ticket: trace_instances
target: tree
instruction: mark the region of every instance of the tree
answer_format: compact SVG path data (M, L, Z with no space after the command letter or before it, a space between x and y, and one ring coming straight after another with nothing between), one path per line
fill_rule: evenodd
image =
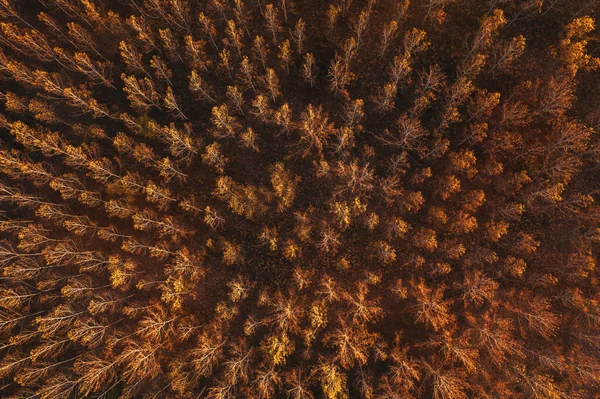
M330 32L334 31L341 12L342 12L342 8L338 5L330 4L330 5L327 11L327 17L328 25Z
M216 51L218 51L218 47L215 41L216 30L212 21L202 12L198 15L198 21L204 34L208 37Z
M192 71L189 77L189 89L194 95L198 95L206 101L208 101L212 103L216 103L215 97L214 90L210 84L205 81L194 69Z
M270 107L268 102L268 98L260 94L255 97L255 98L252 102L253 109L250 112L250 114L258 119L265 125L266 125L270 122L271 118L272 111Z
M364 110L363 109L364 105L364 101L361 99L356 99L346 104L344 108L344 120L347 126L351 129L355 129L360 132L363 128L361 124L365 116Z
M466 306L470 303L480 306L486 301L491 303L494 299L495 293L499 286L497 282L490 278L485 276L482 272L477 270L465 273L463 284L458 285L463 292L462 299Z
M33 29L20 29L14 24L5 22L0 25L0 29L1 29L6 41L12 47L18 51L22 51L43 61L50 61L55 59L56 57L52 49L45 36Z
M230 52L225 48L223 48L221 52L219 54L219 68L223 71L227 72L227 73L229 77L233 82L233 67Z
M346 390L347 378L345 374L341 372L335 364L325 359L321 359L318 365L314 370L313 373L316 377L316 379L320 381L322 390L324 395L327 399L343 399L347 398Z
M314 399L314 396L311 392L308 385L309 381L310 381L308 377L303 377L303 372L301 368L297 367L287 374L285 379L287 387L286 392L288 396L292 399Z
M302 18L299 18L291 34L293 40L296 44L297 51L298 55L303 55L304 43L306 39L305 30L306 25Z
M383 311L379 305L380 298L366 299L369 292L368 285L359 282L356 287L356 294L354 295L345 292L344 299L351 305L348 314L352 316L353 322L358 324L374 322L381 318L383 314Z
M284 134L289 135L293 125L292 118L292 112L288 104L284 103L277 111L274 112L273 117L273 122L282 128L281 133L286 133Z
M376 241L374 245L376 256L380 261L387 265L393 263L396 259L396 252L387 242L383 241Z
M502 28L507 22L501 9L495 9L488 15L487 15L481 20L479 29L474 36L471 46L470 54L473 54L490 46L497 35L500 28Z
M179 59L181 61L183 61L179 53L179 44L176 39L171 29L169 27L164 29L159 29L158 32L163 46L167 51L168 59L173 60ZM153 56L153 60L156 56Z
M243 263L243 258L240 245L231 242L225 241L223 244L224 248L223 253L223 261L225 264L230 266L234 264Z
M512 308L511 310L517 314L519 318L523 319L529 329L537 333L546 339L549 339L556 334L560 322L560 318L556 313L552 312L551 305L548 299L536 296L531 298L528 298L524 308Z
M268 46L265 42L263 36L256 36L253 42L253 53L256 58L260 59L263 69L266 70L267 68Z
M189 351L190 361L195 371L199 376L208 377L212 375L214 367L218 365L220 359L223 355L224 347L226 342L217 330L211 332L208 330L199 335L197 342L196 347Z
M385 23L384 26L381 38L379 57L382 58L385 54L392 41L394 41L397 36L398 22L394 20L392 20Z
M151 202L158 204L159 209L164 211L168 206L171 202L175 202L177 199L172 197L172 194L168 188L164 188L159 186L152 181L148 181L144 189L146 195L146 199Z
M263 341L261 348L263 350L273 366L278 366L286 364L286 358L293 353L295 348L294 344L285 333L282 333L278 336L270 336Z
M84 395L87 395L96 392L113 383L117 378L115 367L115 364L99 357L93 354L89 354L87 357L78 359L74 364L74 368L81 377L82 385L80 388Z
M451 153L448 155L451 166L451 168L456 172L460 171L466 175L471 179L477 172L475 165L477 160L472 150L464 149L456 153Z
M154 344L158 344L161 342L169 341L173 339L174 329L173 330L174 323L177 318L176 316L170 317L162 307L156 306L148 309L146 314L138 323L138 327L134 333L147 341Z
M53 309L53 311L47 315L43 316L39 316L35 318L35 323L37 324L37 328L44 338L51 338L69 329L76 320L85 312L81 311L77 311L70 306L65 304L62 304Z
M169 145L169 152L179 160L189 165L190 162L197 153L197 143L192 137L192 129L191 124L185 123L183 131L177 128L173 122L171 124L160 129L161 138Z
M341 322L341 326L325 337L325 343L336 348L336 354L335 358L345 370L349 370L357 365L361 366L365 365L368 359L368 351L374 343L376 335L368 332L362 326L354 329Z
M414 308L415 317L416 322L421 322L437 331L443 328L448 324L453 322L453 318L449 311L449 303L443 299L445 288L446 287L442 286L433 290L426 285L421 279L417 282L411 282L412 294L416 301Z
M222 104L222 105L213 107L211 114L211 121L214 128L213 135L218 138L225 138L229 137L232 138L236 136L236 132L242 127L234 116L230 114L228 104Z
M2 99L5 103L6 108L11 112L21 114L27 111L28 107L26 103L24 98L18 96L14 93L10 92L5 92L7 93L2 94Z
M94 62L87 53L76 52L73 57L73 59L76 64L79 71L89 77L93 80L97 81L106 86L112 88L116 90L117 89L110 81L108 76L107 65L99 62Z
M287 75L289 75L289 69L292 55L291 46L289 40L285 40L279 47L279 52L278 57L280 60L282 66L286 68Z
M125 366L123 374L123 379L129 383L129 389L135 394L141 381L157 377L160 371L160 366L158 361L156 352L160 349L160 346L152 346L148 343L140 344L130 339L125 341L125 347L116 360L118 364Z
M147 145L142 143L143 144L136 144L132 154L135 159L139 162L145 165L149 166L153 165L157 163L156 155L151 147Z
M163 220L157 220L156 216L149 210L144 210L144 211L133 214L132 218L136 229L144 231L157 231L160 237L166 236L170 236L174 239L185 234L185 231L180 227L175 224L172 217L168 217Z
M590 71L597 69L600 65L600 59L593 57L585 52L585 48L588 42L587 34L596 28L594 19L589 16L584 16L572 20L564 29L564 36L560 43L558 53L561 60L565 65L571 76L575 76L579 69Z
M364 165L360 166L356 160L348 165L341 162L338 162L335 169L335 174L340 178L341 184L336 192L336 196L348 191L359 196L368 196L370 192L374 189L374 172L368 163Z
M312 88L315 83L316 77L316 67L315 60L314 56L310 53L306 53L304 56L304 61L302 67L302 77L305 81L309 83Z
M217 141L212 144L206 146L205 151L202 155L202 159L203 163L207 164L216 168L218 172L222 174L225 166L228 161L228 159L222 155L221 150L221 146Z
M344 61L342 57L336 54L336 57L332 60L328 71L329 85L329 89L334 92L338 94L346 95L346 86L351 82L353 78L353 74L350 72L348 64Z
M275 102L280 95L281 95L280 88L279 80L273 68L267 68L267 73L265 77L265 84L268 91L273 102Z
M256 89L254 84L255 76L255 71L253 65L248 58L249 57L244 56L240 64L240 76L243 83L246 88L251 88L256 93Z
M128 68L131 72L140 72L145 74L149 76L145 69L143 65L142 58L138 51L131 45L124 41L121 41L119 47L121 56L126 64Z
M324 114L321 107L315 107L311 104L309 104L304 113L300 117L300 144L302 148L303 155L307 155L310 151L315 150L321 155L324 143L324 142L332 130L333 126L329 123L328 116Z
M230 347L230 355L229 360L225 362L225 378L228 383L232 385L242 381L246 381L248 377L249 365L253 352L252 348L248 348L244 341L240 340L232 343Z
M131 106L141 111L146 111L152 107L159 107L159 97L156 91L153 83L149 78L137 79L133 76L128 76L122 73L121 77L125 85L123 89L127 94L127 97L130 102Z
M177 100L171 87L172 86L168 86L166 93L163 100L164 106L166 110L172 113L177 117L181 119L187 120L186 116L185 116L177 102Z
M273 368L263 368L257 372L256 377L256 383L255 381L256 390L261 398L266 398L273 397L281 381L278 372Z
M278 211L282 211L291 206L294 200L296 193L296 188L300 181L300 177L292 175L285 167L284 163L277 163L270 168L271 182L275 194L279 199Z
M354 31L354 37L358 46L360 44L363 36L367 29L370 17L371 7L367 6L367 8L361 11L358 18L353 27Z
M229 101L229 105L233 108L237 110L237 112L243 116L245 115L243 110L244 104L244 100L242 92L238 88L237 86L227 86L227 90L226 95Z
M466 399L467 397L464 391L470 386L465 382L461 375L456 372L443 370L438 368L435 368L428 363L424 363L424 367L426 371L427 378L429 379L432 386L433 394L433 399Z
M139 16L132 15L125 21L137 34L137 39L144 44L144 49L147 51L156 48L151 30L149 28L145 18L143 16Z
M397 93L397 85L393 83L386 83L383 87L379 89L377 94L372 100L375 105L375 109L379 112L389 112L394 109L395 105L395 100Z
M252 128L248 128L248 129L241 133L240 138L241 142L244 147L249 148L259 153L259 149L256 143L257 137L253 129Z
M278 42L277 37L282 28L281 29L280 23L278 19L277 10L272 4L266 4L265 7L264 14L265 22L267 29L271 32L273 44L277 44Z
M227 39L224 39L224 44L231 46L235 48L237 52L239 57L242 58L242 54L243 42L242 44L243 31L236 27L234 20L228 20L226 31Z
M509 41L505 41L497 50L493 52L490 64L490 70L493 75L497 73L502 73L509 70L514 62L523 54L526 44L526 39L522 34L514 37Z
M543 375L536 373L527 373L523 367L519 372L519 374L523 380L524 391L531 395L533 397L537 397L558 398L565 395L560 388L554 384L553 378L547 375Z
M201 40L194 40L190 34L184 37L186 51L186 55L189 63L193 69L206 70L208 62L205 52L205 42Z
M58 373L48 379L47 384L40 388L36 393L39 397L44 399L48 398L57 397L61 395L71 395L77 388L76 381L74 381L64 374L62 373Z

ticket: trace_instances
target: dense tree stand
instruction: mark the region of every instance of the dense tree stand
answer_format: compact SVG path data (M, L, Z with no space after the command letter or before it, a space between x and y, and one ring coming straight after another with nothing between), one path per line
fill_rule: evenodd
M299 399L589 399L600 396L600 281L596 266L600 240L600 31L595 25L600 2L589 0L0 0L0 397L10 399L118 398Z

